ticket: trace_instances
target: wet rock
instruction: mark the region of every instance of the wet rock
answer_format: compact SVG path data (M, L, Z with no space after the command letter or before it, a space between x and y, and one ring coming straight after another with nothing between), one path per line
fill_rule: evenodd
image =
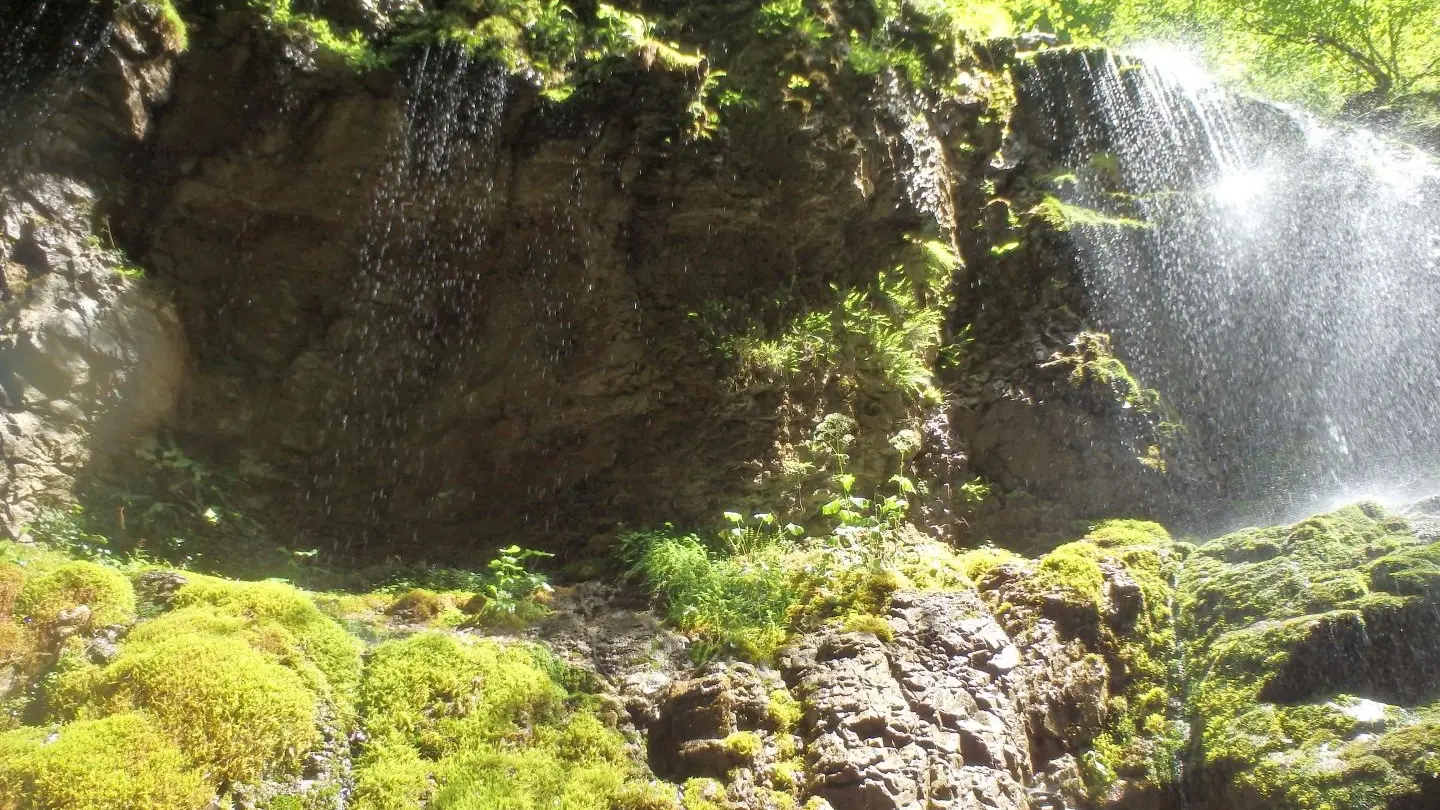
M775 759L766 751L775 747L774 741L766 741L776 727L770 710L771 693L785 688L777 671L741 663L716 663L707 667L699 676L673 682L659 703L657 720L649 726L649 759L656 774L679 782L691 778L725 778L737 769L755 770Z
M127 262L97 235L97 187L113 184L123 172L123 156L150 133L150 111L168 96L175 50L163 34L149 4L131 3L119 10L108 50L45 98L17 128L33 134L25 143L2 153L6 179L0 182L0 300L7 304L0 313L0 503L0 535L16 536L41 506L71 502L79 472L103 466L124 455L133 439L154 429L171 411L183 372L184 344L173 305L125 272Z
M558 589L549 614L534 634L563 659L597 676L602 689L626 711L626 722L643 729L658 720L660 703L671 684L691 670L687 640L666 627L645 602L618 588L597 582L586 582L574 588Z
M1018 652L973 592L922 594L896 593L889 617L896 636L888 644L869 634L829 631L808 637L782 655L785 674L805 706L807 789L839 810L879 808L966 807L1026 808L1023 785L1032 773L1022 713L1016 704L1008 670Z
M188 584L188 579L180 573L172 571L155 570L142 573L135 582L136 595L140 602L157 608L164 609L169 607L176 592L181 588Z

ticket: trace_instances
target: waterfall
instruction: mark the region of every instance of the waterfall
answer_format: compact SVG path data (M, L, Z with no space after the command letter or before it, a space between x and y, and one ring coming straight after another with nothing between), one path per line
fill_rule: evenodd
M89 62L105 45L111 32L111 5L93 0L29 0L0 5L0 30L8 34L0 39L0 130L5 131L4 138L13 138L21 100L31 99L36 90L49 78ZM48 99L42 96L29 105L42 107Z
M499 130L510 92L507 70L493 61L476 58L458 46L436 46L424 50L408 68L404 115L374 193L353 287L353 313L340 336L338 391L331 420L333 456L325 461L312 486L311 496L322 498L327 511L335 506L332 496L368 499L368 521L348 540L358 552L370 545L369 529L395 516L397 491L426 487L426 444L413 438L427 428L425 403L433 382L444 375L481 331L473 316L480 291L476 258L486 243L489 199L493 186Z
M1095 316L1136 374L1171 399L1225 482L1243 497L1264 496L1297 512L1322 507L1335 497L1396 494L1426 486L1440 448L1440 276L1440 171L1431 157L1363 130L1325 126L1302 112L1232 94L1175 51L1153 49L1133 58L1086 50L1040 57L1023 78L1024 89L1062 129L1069 174L1055 182L1062 203L1087 208L1071 229Z

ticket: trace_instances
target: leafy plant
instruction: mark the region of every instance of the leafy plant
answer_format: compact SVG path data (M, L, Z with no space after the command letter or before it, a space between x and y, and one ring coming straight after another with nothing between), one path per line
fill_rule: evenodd
M114 557L114 553L109 547L109 539L102 534L90 530L85 508L77 504L64 509L54 508L42 509L37 516L23 527L23 532L39 544L67 555L87 559L106 559Z
M553 590L546 575L531 570L527 563L532 560L550 557L554 554L512 545L500 550L497 556L487 564L487 571L478 592L485 599L478 613L482 620L508 622L527 620L544 612L545 608L537 597L550 594Z

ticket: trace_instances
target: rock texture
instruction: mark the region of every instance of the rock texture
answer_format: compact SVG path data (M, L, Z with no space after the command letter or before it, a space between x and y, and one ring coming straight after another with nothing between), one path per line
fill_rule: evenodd
M76 481L121 459L135 440L151 434L169 418L182 381L186 353L175 307L160 292L138 281L141 270L110 245L103 190L117 178L119 156L148 135L151 108L166 98L174 53L145 9L136 5L116 19L108 45L81 74L76 84L34 100L17 114L26 139L12 144L0 164L0 302L0 457L0 532L14 535L45 506L63 506L74 498Z
M797 101L767 68L755 82L763 100L733 108L710 141L688 136L696 76L646 65L623 65L565 106L539 98L526 82L451 52L362 73L321 55L311 41L238 12L195 16L183 57L148 4L128 3L103 52L53 94L35 136L7 156L27 171L63 163L87 189L105 177L100 221L67 225L74 238L116 239L176 309L187 368L163 432L186 456L227 474L248 517L289 527L294 547L359 556L459 556L509 541L575 554L626 524L703 520L749 496L772 499L782 456L828 411L852 412L862 427L853 467L882 484L889 474L889 434L926 423L934 527L986 537L1044 536L1074 517L1153 498L1165 483L1135 460L1146 448L1109 400L1071 390L1062 373L1037 370L1083 325L1062 238L1033 226L1023 251L999 260L990 249L1016 237L996 199L1043 162L1040 147L1001 143L1002 125L986 116L1005 64L961 53L965 92L933 99L881 78L814 103ZM738 386L706 318L751 319L765 332L833 298L832 286L867 285L929 235L958 248L962 261L948 335L973 323L982 340L945 385L952 393L947 414L886 394L833 387ZM780 43L757 40L748 15L717 12L691 47L749 48L731 73L798 57ZM976 473L1027 496L995 498L967 524L954 487ZM374 33L399 5L339 4L332 12ZM77 463L26 492L66 501ZM142 482L150 471L139 461L117 475ZM812 68L841 83L842 66L810 62Z

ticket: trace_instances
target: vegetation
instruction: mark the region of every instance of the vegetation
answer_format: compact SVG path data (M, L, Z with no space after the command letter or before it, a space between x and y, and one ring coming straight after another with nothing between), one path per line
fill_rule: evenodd
M0 808L65 808L69 810L198 810L209 807L215 791L189 763L176 744L158 731L154 719L138 712L126 712L97 720L77 722L62 727L55 739L45 742L46 731L29 727L0 735Z
M1398 121L1434 133L1433 96L1440 88L1440 63L1433 55L1433 31L1440 14L1440 4L1432 0L1220 0L1141 2L1097 0L1059 0L1036 17L1040 24L1082 39L1098 39L1117 44L1166 40L1191 43L1242 81L1273 97L1304 102L1322 110L1388 111Z
M89 613L81 623L81 629L126 623L134 618L136 605L133 589L125 577L114 570L86 561L74 561L27 581L14 598L13 611L44 636L50 634L59 622L61 613L83 605Z
M653 793L619 733L603 724L549 674L554 665L539 650L522 644L503 645L492 641L468 642L452 635L427 633L385 643L376 649L362 685L361 698L366 727L373 741L357 768L356 804L361 808L401 808L426 800L435 808L534 808L558 806L580 810L605 810Z
M1424 582L1430 546L1421 545L1404 521L1373 505L1359 505L1282 527L1243 530L1200 546L1185 569L1180 613L1188 659L1197 675L1186 703L1198 740L1198 765L1220 794L1255 796L1275 808L1319 808L1357 810L1414 798L1433 783L1435 747L1440 737L1433 695L1421 688L1418 703L1407 708L1361 703L1349 691L1365 684L1367 662L1346 646L1345 639L1364 635L1369 627L1426 626L1434 609ZM1270 692L1285 682L1285 674L1295 656L1334 655L1332 666L1310 660L1309 690L1277 701ZM1428 644L1413 637L1404 644Z

